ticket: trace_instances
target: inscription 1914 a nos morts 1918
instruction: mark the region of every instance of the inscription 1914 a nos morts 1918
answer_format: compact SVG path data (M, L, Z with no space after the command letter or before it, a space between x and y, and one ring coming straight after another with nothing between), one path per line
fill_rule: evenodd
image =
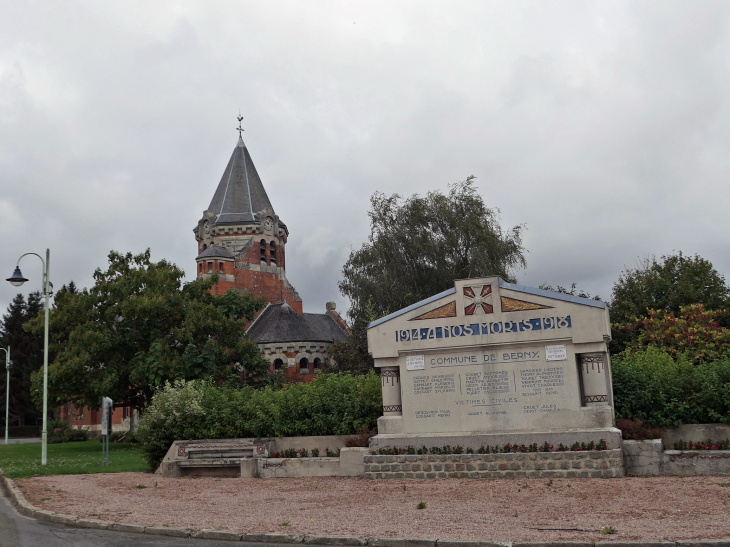
M610 365L607 344L610 340L610 326L607 306L601 302L508 283L497 277L457 280L454 288L373 322L368 327L368 346L382 374L383 392L383 415L378 422L378 435L372 439L372 447L438 446L446 444L475 448L517 442L526 444L547 442L554 444L605 439L616 449L620 444L620 433L614 426Z

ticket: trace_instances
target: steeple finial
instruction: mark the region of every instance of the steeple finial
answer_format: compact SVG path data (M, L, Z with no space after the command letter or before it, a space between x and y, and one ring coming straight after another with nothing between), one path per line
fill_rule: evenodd
M239 114L237 118L237 119L239 122L239 126L237 129L239 133L239 140L242 140L242 132L244 131L242 127L241 128L241 123L244 118L241 115L239 109Z

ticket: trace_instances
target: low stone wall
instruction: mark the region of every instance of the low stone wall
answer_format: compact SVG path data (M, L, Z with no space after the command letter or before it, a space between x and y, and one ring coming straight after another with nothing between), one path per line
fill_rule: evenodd
M662 475L685 476L708 475L730 475L730 451L718 450L690 450L686 451L670 450L664 450L662 439L640 441L623 441L623 452L626 475Z
M684 476L707 475L719 475L730 476L730 451L721 450L713 451L699 450L687 451L667 450L664 453L662 463L662 474L669 475Z
M339 457L297 458L249 458L241 460L240 477L279 478L286 478L324 476L362 476L364 472L364 458L368 453L368 448L342 448Z
M328 447L333 452L343 448L347 435L331 435L329 436L310 436L275 438L202 439L198 440L177 440L172 443L157 471L165 477L200 476L239 476L242 469L240 465L241 457L230 454L231 447L235 445L250 445L255 444L266 448L264 454L256 453L265 457L268 453L279 452L289 449L299 450L304 449L311 453L313 448L317 448L322 455ZM218 454L212 455L208 459L189 460L185 454L188 447L206 445L210 448L220 445L221 449Z
M663 453L663 444L661 439L651 439L653 440L639 441L624 440L622 446L625 470L627 475L660 475Z
M509 478L607 478L624 476L623 454L620 448L606 451L485 454L437 455L369 455L364 457L364 474L367 479L412 479L472 478L476 479Z
M703 442L709 439L715 442L722 441L730 438L730 424L686 424L678 427L668 427L662 428L662 434L661 439L664 445L668 449L674 449L674 442L683 441Z

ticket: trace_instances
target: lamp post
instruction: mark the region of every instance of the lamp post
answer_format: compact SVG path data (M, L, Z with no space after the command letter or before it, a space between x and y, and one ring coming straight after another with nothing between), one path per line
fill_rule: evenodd
M41 465L47 465L47 418L48 410L47 406L48 400L48 349L49 327L49 301L50 295L49 284L49 273L50 251L47 248L45 262L40 254L32 253L24 253L17 261L15 270L10 278L7 279L12 285L18 287L29 280L24 278L19 268L20 259L28 255L33 255L38 257L43 264L43 283L44 305L45 320L44 327L44 346L43 411L42 446Z
M10 356L10 347L6 348L0 348L0 350L4 350L6 357L6 377L7 381L6 398L5 435L5 444L8 445L9 409L9 399L10 377L10 369L11 365Z

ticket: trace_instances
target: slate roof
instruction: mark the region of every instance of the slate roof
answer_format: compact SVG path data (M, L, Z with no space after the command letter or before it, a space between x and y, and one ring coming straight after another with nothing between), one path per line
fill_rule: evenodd
M336 340L344 340L348 337L332 317L326 314L316 314L306 313L301 317L295 310L285 303L269 305L249 328L248 334L256 344L296 342L332 342Z
M198 255L195 259L210 258L221 258L234 259L235 257L231 251L226 248L222 246L215 245L211 245Z
M337 340L344 341L347 339L348 335L340 326L334 318L327 314L322 314L304 313L304 317L311 326L318 328L320 332L325 333L329 336L332 341Z
M243 140L239 138L238 144L234 150L210 204L207 210L218 216L213 225L250 224L259 222L255 214L267 207L273 208Z

